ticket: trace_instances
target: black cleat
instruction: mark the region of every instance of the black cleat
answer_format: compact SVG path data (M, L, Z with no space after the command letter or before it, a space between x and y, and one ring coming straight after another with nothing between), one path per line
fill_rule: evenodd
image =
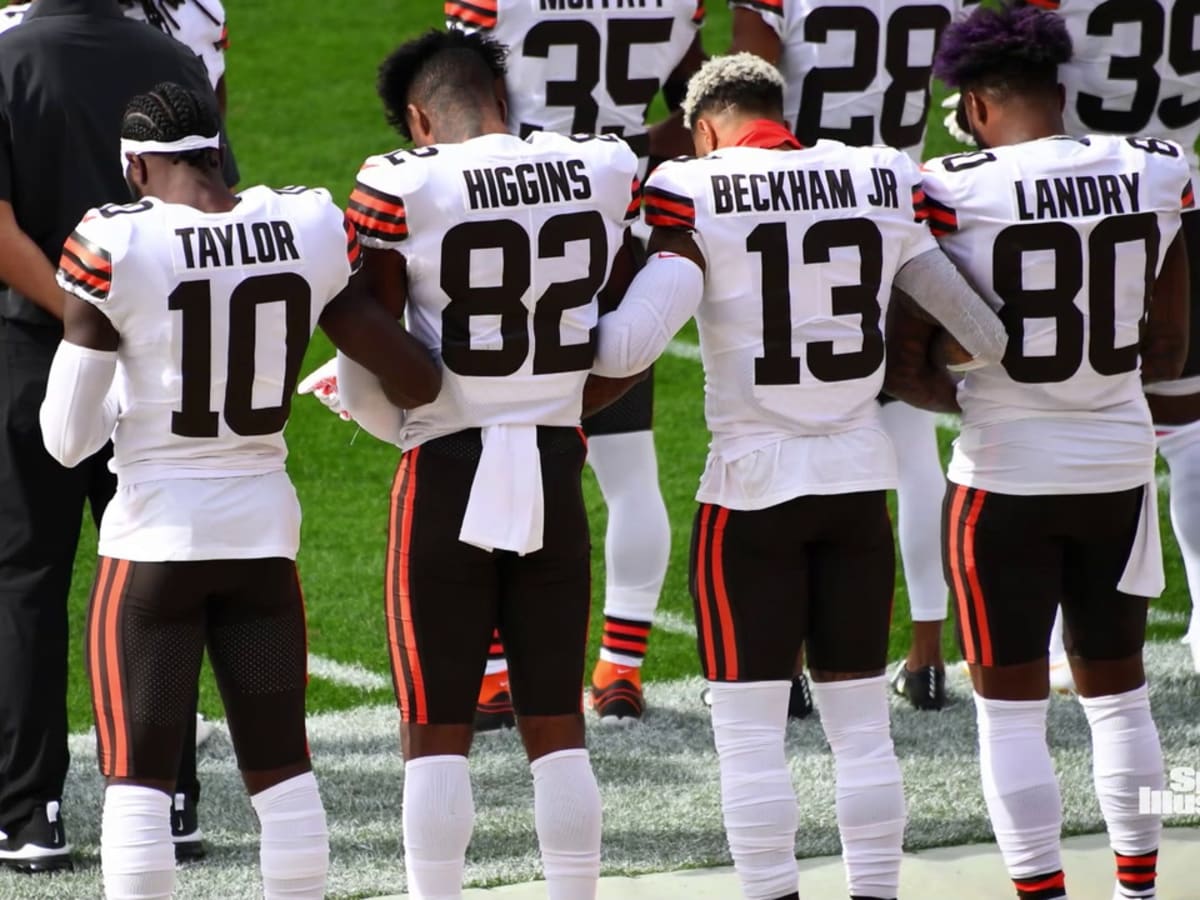
M196 806L185 794L177 793L174 797L171 812L171 830L176 862L189 862L203 859L206 855L207 851L198 822L198 814Z
M900 661L891 682L892 687L896 694L905 698L918 710L940 710L946 705L945 672L943 667L927 666L914 671L909 670L905 661Z
M804 719L812 714L814 707L810 686L806 675L802 673L794 676L792 680L788 705L788 718L797 720Z
M66 842L64 826L60 814L60 803L52 800L42 808L36 809L29 819L14 829L11 835L0 830L0 865L30 874L73 869L70 845Z

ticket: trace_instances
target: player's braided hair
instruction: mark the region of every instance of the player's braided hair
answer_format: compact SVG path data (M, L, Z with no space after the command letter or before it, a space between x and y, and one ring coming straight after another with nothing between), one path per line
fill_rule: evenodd
M140 6L149 24L166 33L170 33L169 26L159 4L164 4L172 9L177 9L184 4L184 0L119 0L121 7L130 8L136 5Z
M1010 3L996 8L981 6L969 16L950 25L943 35L934 64L934 74L950 86L969 89L981 88L1003 95L1013 92L1056 91L1058 66L1069 62L1072 56L1072 43L1063 18L1051 12L1023 4Z
M492 96L496 81L503 78L506 72L507 47L484 35L453 30L445 31L433 30L399 47L384 60L379 69L377 91L383 102L388 122L407 139L413 138L407 122L406 110L409 103L418 102L426 106L468 114L482 96Z
M710 59L692 76L682 106L685 122L689 128L693 127L698 117L704 113L734 107L743 112L767 115L780 113L783 102L784 80L777 68L754 54L744 52Z
M136 96L129 101L124 114L121 131L122 138L131 140L169 142L192 136L212 136L220 131L219 114L214 104L209 103L197 93L172 82L162 82L147 93ZM176 162L184 162L199 168L217 167L219 163L217 155L212 149L201 149L173 155Z

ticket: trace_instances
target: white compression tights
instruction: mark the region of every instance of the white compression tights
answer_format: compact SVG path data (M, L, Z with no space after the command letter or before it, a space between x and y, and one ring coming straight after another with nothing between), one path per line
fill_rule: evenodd
M606 568L606 591L604 611L606 615L646 622L652 621L666 573L670 550L670 525L658 481L658 470L652 431L592 436L588 443L588 460L596 475L609 512L605 546Z
M899 540L906 584L910 600L911 616L914 621L944 621L947 613L947 587L943 576L940 520L942 500L945 492L945 477L938 453L936 431L936 414L897 401L881 406L881 418L895 448L899 468L898 513Z

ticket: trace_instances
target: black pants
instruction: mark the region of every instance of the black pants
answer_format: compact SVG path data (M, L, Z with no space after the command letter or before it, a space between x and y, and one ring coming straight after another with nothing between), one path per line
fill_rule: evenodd
M54 330L0 318L0 622L0 830L10 831L46 802L61 798L68 766L66 693L68 672L68 636L67 601L84 503L88 502L97 524L117 485L107 467L111 446L73 469L62 468L45 450L37 420L59 334ZM194 732L181 761L179 791L197 797ZM75 623L76 635L82 635L83 622Z
M734 510L702 503L696 514L692 540L690 586L698 629L697 644L704 676L711 681L744 682L791 679L800 645L805 644L811 669L845 673L880 671L886 664L895 570L893 533L883 491L801 496L762 510Z

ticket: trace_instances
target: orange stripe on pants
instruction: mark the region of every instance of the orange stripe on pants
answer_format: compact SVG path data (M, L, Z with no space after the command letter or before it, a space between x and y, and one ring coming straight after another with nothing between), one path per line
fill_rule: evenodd
M127 777L129 773L130 740L125 713L125 704L122 691L119 647L120 610L128 581L131 564L128 560L118 560L112 586L106 603L104 629L106 657L106 674L109 691L109 700L114 729L114 741L111 777Z
M103 698L104 670L101 659L101 639L104 610L108 594L107 586L111 574L112 560L107 557L100 557L99 568L90 605L88 633L88 657L94 717L96 725L99 758L102 772L106 772L111 762L111 747L107 722L104 715L105 704Z
M705 651L705 676L713 681L717 678L714 643L710 611L708 605L708 596L706 564L707 559L708 539L707 531L712 510L711 504L703 504L701 508L696 566L696 577L698 604Z
M969 602L960 564L959 539L959 523L968 488L958 484L952 501L948 525L948 557L953 580L953 585L963 637L965 658L968 663L977 663L969 609Z
M721 625L725 667L724 678L734 682L738 677L738 661L732 613L726 588L723 569L723 543L725 528L730 512L727 508L720 508L715 522L712 549L712 565L714 588L718 613Z
M403 501L403 513L401 519L397 580L400 620L403 630L412 690L415 702L415 715L412 720L416 724L428 724L427 700L412 618L409 560L411 542L413 510L417 480L417 467L420 447L408 452L411 461Z
M994 660L987 615L982 588L979 579L975 556L975 545L976 527L987 492L979 489L972 502L964 529L965 567L973 598L974 609L980 644L980 663L985 666L993 665Z
M399 549L399 520L400 502L406 486L410 467L410 455L405 453L397 469L391 492L387 551L385 563L385 615L388 632L389 650L397 702L402 716L407 720L409 709L408 689L400 652L400 641L397 626L400 611L396 608L398 593L396 580L397 556Z

